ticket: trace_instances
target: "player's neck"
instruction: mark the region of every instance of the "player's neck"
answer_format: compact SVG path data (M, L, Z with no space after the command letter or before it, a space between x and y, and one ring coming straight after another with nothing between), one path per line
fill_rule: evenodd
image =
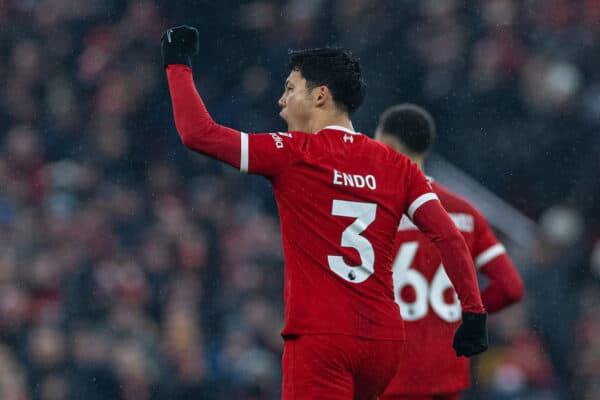
M421 156L413 156L415 157L411 157L411 158L419 168L420 170L424 172L424 158Z
M400 145L396 145L395 147L394 145L395 150L402 154L406 156L413 162L418 166L421 171L424 171L424 155L422 154L416 153L409 151L404 147Z
M347 114L318 114L309 122L308 127L308 132L313 133L319 132L319 131L328 126L339 126L354 131L352 123Z

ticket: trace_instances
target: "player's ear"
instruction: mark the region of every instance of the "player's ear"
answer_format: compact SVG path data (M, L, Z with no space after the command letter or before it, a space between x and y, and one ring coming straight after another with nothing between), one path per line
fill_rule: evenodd
M321 85L322 86L315 87L313 90L314 99L316 107L322 107L327 101L328 97L331 97L331 94L327 86Z

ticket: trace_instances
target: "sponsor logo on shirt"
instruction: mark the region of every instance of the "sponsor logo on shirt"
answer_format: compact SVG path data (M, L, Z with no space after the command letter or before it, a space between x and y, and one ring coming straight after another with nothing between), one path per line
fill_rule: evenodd
M343 172L337 171L335 168L333 171L333 184L336 185L346 186L360 188L367 188L373 190L375 190L377 186L375 177L372 175L348 174Z
M280 149L284 148L284 143L282 138L276 133L270 133L270 134L274 141L275 145L276 149Z

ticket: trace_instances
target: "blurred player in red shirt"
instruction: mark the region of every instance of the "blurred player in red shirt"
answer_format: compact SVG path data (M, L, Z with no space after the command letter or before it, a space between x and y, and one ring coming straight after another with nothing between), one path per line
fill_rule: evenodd
M461 320L461 308L445 270L439 253L428 238L404 215L399 225L395 243L396 257L393 266L394 290L405 324L407 340L398 371L382 399L387 400L452 400L460 398L460 391L469 386L469 360L456 356L450 347L454 333ZM470 203L431 180L433 190L465 239L476 268L488 278L490 284L480 293L487 312L495 312L520 300L523 295L523 287L521 279L502 245L498 241L484 217ZM404 104L391 107L383 113L376 131L375 139L388 145L398 152L408 156L421 168L435 135L435 124L429 113L416 105Z
M193 150L220 160L244 172L265 176L271 182L279 210L285 262L284 305L285 312L282 399L289 399L376 399L389 383L400 361L400 341L404 340L403 323L393 293L392 268L394 239L401 216L405 214L435 242L447 265L448 274L456 288L467 318L456 332L454 347L457 353L469 356L487 349L486 313L481 301L474 268L465 242L438 200L420 169L406 157L354 130L349 116L362 102L365 92L359 63L349 52L339 49L315 49L289 53L289 71L279 103L281 116L288 124L288 132L249 134L217 124L212 120L194 85L190 58L198 51L198 31L189 27L176 27L166 31L161 40L163 59L168 81L176 126L184 145Z

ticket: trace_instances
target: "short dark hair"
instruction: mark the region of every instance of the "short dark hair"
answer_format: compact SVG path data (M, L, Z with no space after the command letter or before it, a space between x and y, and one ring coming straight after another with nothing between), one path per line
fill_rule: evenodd
M306 80L308 89L323 85L328 87L337 106L342 110L352 114L362 103L366 93L366 85L361 75L361 68L358 58L354 57L349 50L340 48L317 48L302 50L290 50L288 68L290 72L295 70L299 71Z
M392 106L385 110L382 114L379 121L378 128L385 134L394 136L398 139L412 152L422 154L427 152L430 148L436 136L436 129L433 117L423 108L418 105L407 103Z

